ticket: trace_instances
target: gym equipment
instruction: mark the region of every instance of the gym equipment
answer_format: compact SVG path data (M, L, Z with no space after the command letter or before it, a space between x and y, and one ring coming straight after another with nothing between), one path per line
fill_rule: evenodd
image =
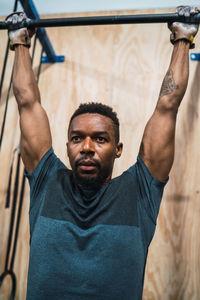
M153 14L131 15L95 16L91 17L83 17L65 18L43 19L38 19L34 20L32 19L28 20L24 20L21 24L9 25L5 22L0 22L0 30L6 29L10 30L17 29L24 27L31 28L49 27L78 26L104 25L125 24L132 24L155 23L169 23L173 22L196 23L200 23L200 13L194 15L189 17L180 16L176 13L169 14Z

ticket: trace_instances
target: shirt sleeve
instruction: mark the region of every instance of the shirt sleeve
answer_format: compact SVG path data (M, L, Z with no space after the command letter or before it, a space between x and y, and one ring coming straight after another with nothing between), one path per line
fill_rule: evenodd
M154 222L156 225L156 220L158 215L164 189L165 186L168 181L168 177L165 181L161 181L153 177L152 175L145 164L140 156L138 155L136 166L137 178L139 185L141 196L141 201L144 208L147 212Z
M55 154L52 148L50 148L42 158L32 173L27 173L25 170L25 174L28 179L30 187L30 210L37 200L37 198L41 198L43 192L45 188L45 186L48 180L57 169L64 168L66 169L66 167Z
M169 179L161 181L153 177L152 175L143 161L140 155L138 155L136 164L128 169L129 172L131 172L136 180L138 188L138 212L140 224L144 235L144 239L147 244L149 244L153 236L155 230L157 218L159 212L160 204L162 199L164 188Z

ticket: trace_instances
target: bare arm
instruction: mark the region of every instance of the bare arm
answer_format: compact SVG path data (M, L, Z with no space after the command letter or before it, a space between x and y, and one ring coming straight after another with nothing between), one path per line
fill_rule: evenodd
M169 24L169 29L172 31L170 39L174 47L169 68L163 81L158 101L154 112L146 126L143 137L140 149L140 155L153 176L158 179L163 180L167 178L173 163L174 155L175 133L176 120L178 109L187 87L189 72L189 49L194 47L193 40L198 30L199 24L188 24L176 22ZM180 6L176 9L178 14L188 16L199 12L197 8L188 6Z
M21 152L22 159L24 163L26 169L29 173L33 171L44 154L50 148L52 144L49 122L46 113L42 107L40 101L40 95L38 87L31 65L31 60L28 48L22 45L15 46L15 59L14 63L13 84L13 88L14 94L16 98L18 106L20 118L21 138L20 144Z
M189 72L189 57L188 53L190 44L186 41L181 40L175 43L169 68L163 81L159 97L156 108L152 116L146 126L143 137L140 149L140 154L151 173L156 179L164 180L167 178L173 162L174 156L175 128L176 124L176 118L179 106L186 90Z

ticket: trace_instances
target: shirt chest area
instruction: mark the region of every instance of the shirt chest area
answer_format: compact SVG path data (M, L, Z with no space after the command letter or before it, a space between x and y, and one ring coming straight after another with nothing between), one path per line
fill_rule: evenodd
M118 299L122 299L122 296L125 291L129 296L140 289L142 281L146 255L139 228L132 226L106 225L98 225L88 229L82 229L67 221L57 220L40 216L34 230L31 241L30 264L30 274L40 273L41 279L49 277L51 281L53 271L54 278L63 277L68 284L66 289L70 289L67 293L73 291L80 291L84 294L92 293L100 295L102 291L106 291L106 296L102 296L102 299ZM37 263L42 260L42 265ZM37 264L37 270L33 269ZM58 289L63 289L63 286Z
M108 184L89 197L84 195L79 189L72 184L69 177L61 176L58 178L53 178L48 184L43 195L42 206L39 214L44 217L62 221L67 221L83 229L87 229L99 225L133 226L138 227L138 200L137 185L132 182L128 185L126 179L112 181Z

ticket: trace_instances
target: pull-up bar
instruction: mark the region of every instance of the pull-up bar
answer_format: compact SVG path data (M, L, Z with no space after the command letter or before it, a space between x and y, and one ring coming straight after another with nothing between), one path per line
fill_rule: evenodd
M103 25L126 24L131 24L154 23L170 23L174 22L195 23L200 23L200 13L194 15L189 17L179 16L176 12L171 14L154 14L132 15L122 15L104 16L82 17L66 18L44 19L37 19L35 20L31 19L23 21L19 26L19 24L13 25L9 24L9 25L5 22L0 22L0 30L7 29L16 29L24 27L30 28L49 27L78 26L99 25Z

